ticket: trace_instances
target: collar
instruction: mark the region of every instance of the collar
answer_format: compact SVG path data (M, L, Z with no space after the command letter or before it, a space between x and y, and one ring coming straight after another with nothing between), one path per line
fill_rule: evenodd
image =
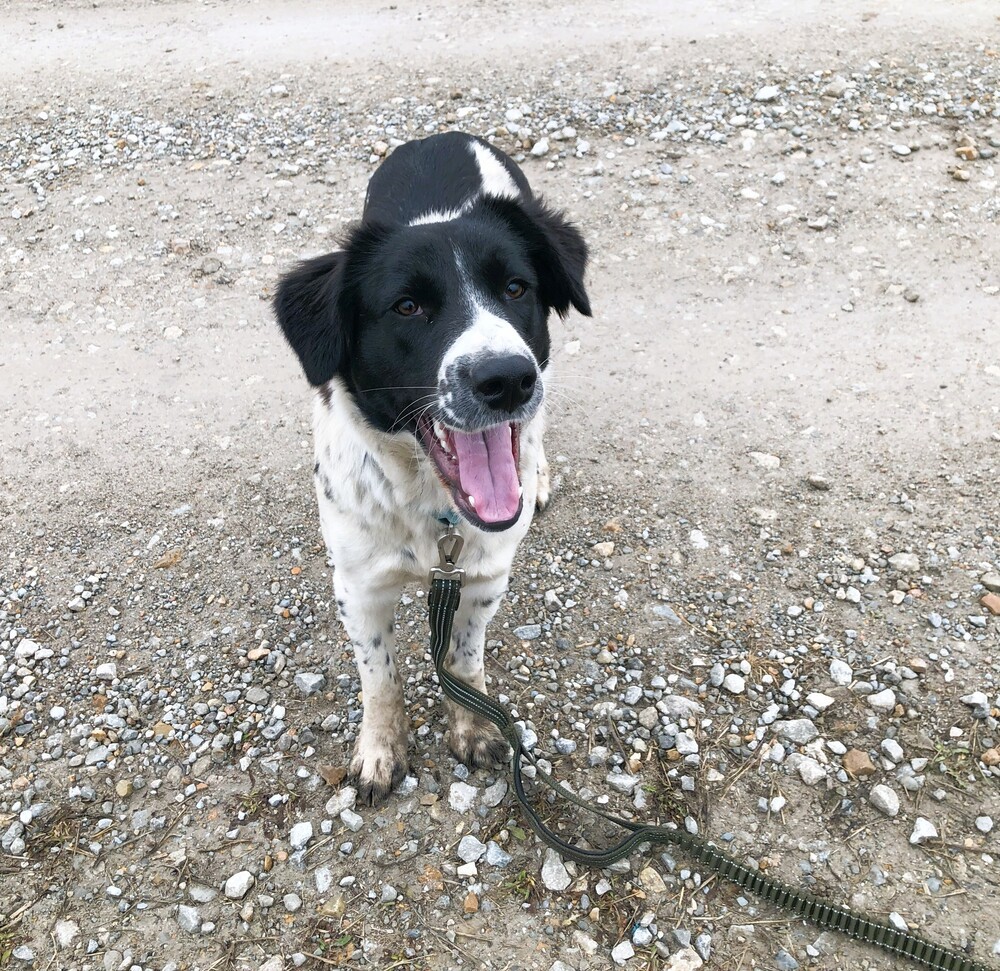
M441 525L446 526L456 527L460 521L458 515L453 509L448 509L440 512L435 515L435 518Z

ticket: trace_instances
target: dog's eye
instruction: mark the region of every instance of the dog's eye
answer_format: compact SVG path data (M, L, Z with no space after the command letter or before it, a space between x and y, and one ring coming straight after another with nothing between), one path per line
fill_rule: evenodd
M510 300L515 300L523 296L526 291L526 285L518 280L512 280L506 285L504 293L505 297Z
M423 312L421 307L411 298L403 298L394 305L393 310L398 314L405 317L415 316Z

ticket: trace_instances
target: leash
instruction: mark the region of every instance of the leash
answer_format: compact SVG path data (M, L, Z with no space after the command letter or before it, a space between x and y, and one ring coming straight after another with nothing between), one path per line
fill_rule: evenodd
M589 867L606 868L647 844L680 846L701 864L722 878L785 911L825 929L835 930L936 971L992 971L986 965L881 921L826 902L806 892L789 887L737 861L704 840L678 829L637 823L608 813L570 791L539 766L536 757L524 748L516 725L508 709L449 673L444 665L450 644L454 615L459 605L464 571L457 566L463 543L453 523L444 518L447 529L438 542L440 562L430 573L429 609L431 651L438 678L446 697L495 724L512 749L511 766L515 796L535 835L564 858ZM629 832L622 840L604 849L582 849L564 840L544 823L526 796L521 763L534 765L538 778L563 799Z

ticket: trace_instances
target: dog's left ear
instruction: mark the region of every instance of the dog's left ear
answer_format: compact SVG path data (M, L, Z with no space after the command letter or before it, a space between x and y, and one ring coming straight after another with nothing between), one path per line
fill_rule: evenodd
M559 212L550 208L536 198L514 200L491 197L486 203L505 218L527 243L539 282L539 294L545 306L554 310L562 317L566 316L571 305L585 316L591 316L591 309L584 283L584 276L588 260L588 248L580 232Z
M275 314L288 342L297 355L309 382L315 386L324 385L342 368L346 355L347 341L344 321L338 307L345 254L342 250L299 263L281 278L273 302Z

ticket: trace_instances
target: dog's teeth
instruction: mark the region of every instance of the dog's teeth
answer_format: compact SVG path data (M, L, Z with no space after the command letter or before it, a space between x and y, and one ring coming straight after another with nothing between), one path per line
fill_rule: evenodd
M466 500L470 507L475 508L476 504L474 497L471 495L466 496Z
M519 486L518 492L519 498L524 496L523 495L523 486Z

